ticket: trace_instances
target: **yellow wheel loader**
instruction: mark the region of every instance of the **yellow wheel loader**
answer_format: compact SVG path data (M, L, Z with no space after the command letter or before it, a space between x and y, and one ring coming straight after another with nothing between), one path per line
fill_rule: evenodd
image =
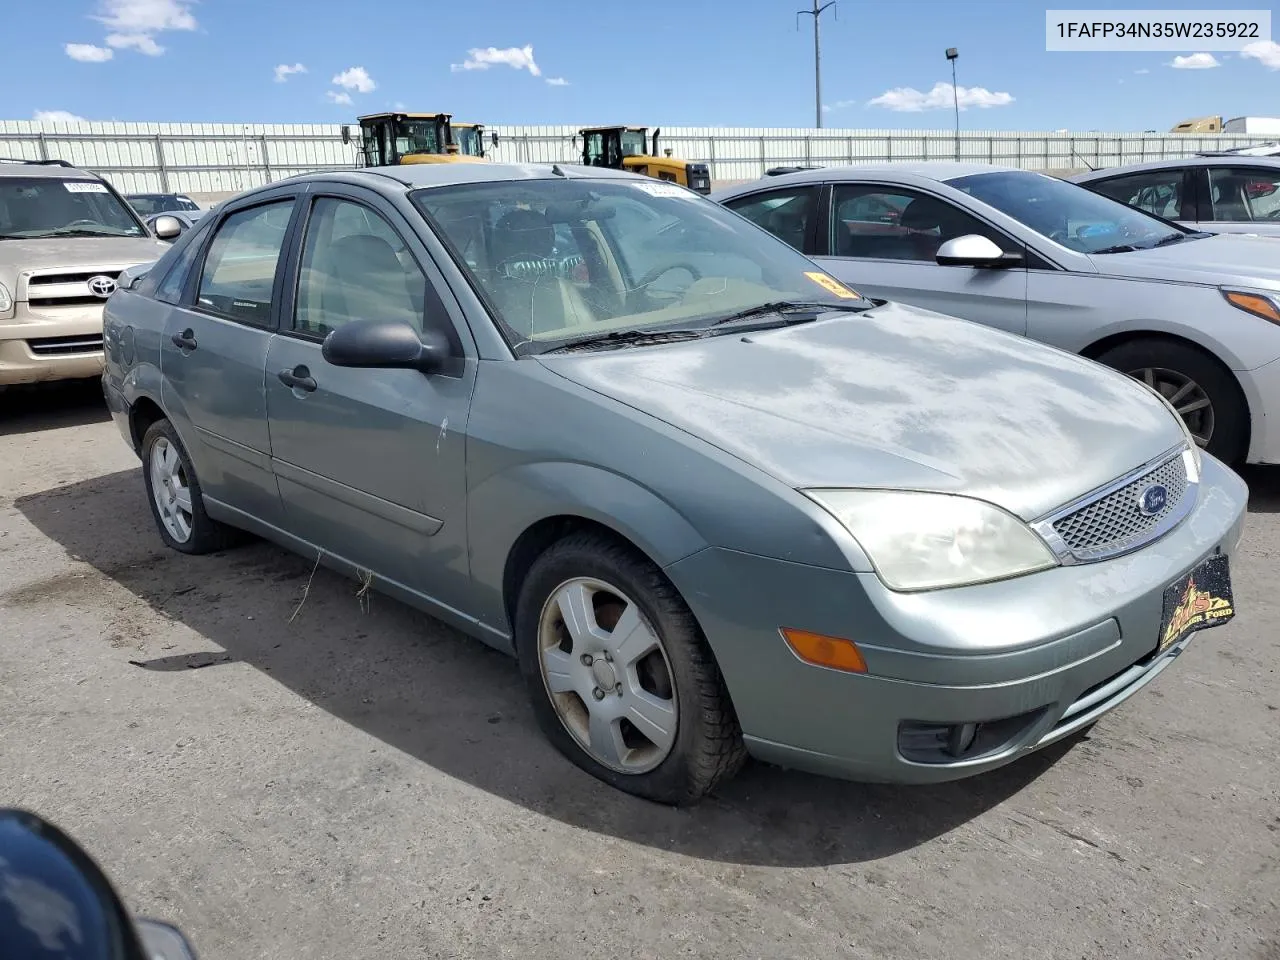
M484 127L479 124L465 123L453 124L449 113L400 113L369 114L358 118L360 130L360 157L364 166L382 166L403 164L468 162L486 161L484 153ZM350 143L351 129L345 125L342 129L343 143ZM497 139L495 133L491 139L496 146Z
M582 163L587 166L597 166L634 172L685 186L704 195L710 192L709 165L689 162L671 156L668 150L663 156L658 153L659 128L653 132L651 150L647 127L610 126L580 129L582 141Z

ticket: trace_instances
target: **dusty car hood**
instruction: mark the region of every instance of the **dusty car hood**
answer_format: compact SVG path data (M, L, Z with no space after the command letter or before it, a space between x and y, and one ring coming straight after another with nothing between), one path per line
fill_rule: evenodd
M99 238L65 237L44 239L14 239L0 241L0 282L11 283L18 273L60 267L119 267L158 259L168 248L168 244L149 237L138 238L116 237Z
M1224 233L1156 248L1116 254L1092 255L1090 259L1100 273L1113 276L1213 284L1234 284L1280 290L1280 238L1253 235Z
M656 346L543 356L546 367L585 387L629 405L714 444L793 487L866 486L961 492L994 502L1025 519L1034 519L1154 458L1183 440L1179 424L1158 400L1129 378L1072 354L978 325L900 304L888 304L867 314L839 316L793 327Z

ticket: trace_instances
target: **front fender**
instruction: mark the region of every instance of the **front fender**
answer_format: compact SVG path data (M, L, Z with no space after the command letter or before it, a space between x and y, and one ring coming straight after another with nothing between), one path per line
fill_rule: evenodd
M539 521L559 516L577 517L598 523L627 538L659 566L665 567L706 547L708 542L674 507L650 490L621 475L583 463L558 461L522 464L489 476L470 492L468 500L469 550L479 618L490 626L509 632L503 593L504 572L510 551L523 533Z

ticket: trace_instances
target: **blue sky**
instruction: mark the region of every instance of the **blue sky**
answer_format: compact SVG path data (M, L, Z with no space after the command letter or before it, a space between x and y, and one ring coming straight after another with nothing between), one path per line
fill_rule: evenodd
M49 0L7 4L5 68L0 77L1 119L29 119L51 110L95 120L269 122L346 122L359 113L390 109L442 110L491 124L628 122L652 125L812 126L814 110L811 19L793 16L808 0L685 0L667 7L610 0L467 0L447 3L434 0ZM1166 130L1180 119L1207 114L1270 116L1280 113L1280 45L1264 44L1253 55L1145 53L1049 53L1044 50L1044 5L1020 0L844 0L822 17L825 126L950 128L952 116L949 68L943 50L956 45L964 127L976 129ZM1057 6L1139 8L1150 3L1092 1Z

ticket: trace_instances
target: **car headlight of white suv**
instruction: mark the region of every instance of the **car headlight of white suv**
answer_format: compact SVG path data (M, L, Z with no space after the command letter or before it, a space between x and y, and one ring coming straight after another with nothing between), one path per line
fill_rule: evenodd
M847 529L869 558L879 578L892 590L906 592L961 586L1012 578L1056 566L1057 561L1045 542L1020 519L991 503L967 497L940 493L859 489L811 489L802 491L829 512Z

